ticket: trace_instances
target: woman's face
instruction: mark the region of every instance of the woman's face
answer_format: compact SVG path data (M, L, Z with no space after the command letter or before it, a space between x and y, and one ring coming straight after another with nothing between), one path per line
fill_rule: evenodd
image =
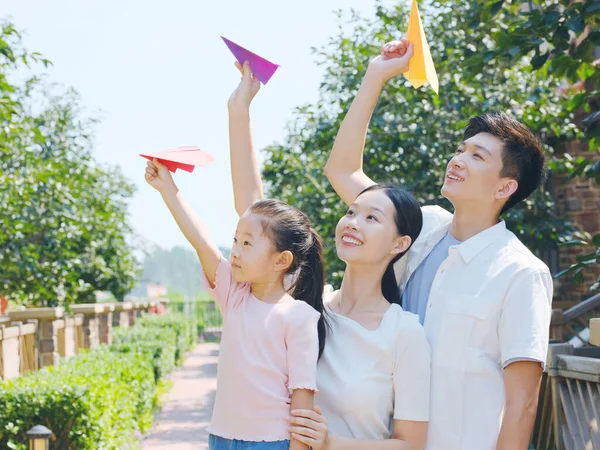
M383 190L373 190L362 193L349 208L346 214L339 221L336 228L336 249L339 258L346 263L365 264L377 264L385 261L389 262L394 256L407 248L405 241L410 245L410 240L407 236L401 237L398 232L395 220L396 211L395 206Z

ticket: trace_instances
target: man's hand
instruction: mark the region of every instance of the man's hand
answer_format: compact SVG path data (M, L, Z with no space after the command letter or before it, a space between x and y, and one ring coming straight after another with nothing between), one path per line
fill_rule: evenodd
M408 40L404 39L399 41L392 41L384 45L380 55L373 59L368 66L367 76L374 77L378 79L383 84L392 78L408 71L410 59L413 55L413 46Z

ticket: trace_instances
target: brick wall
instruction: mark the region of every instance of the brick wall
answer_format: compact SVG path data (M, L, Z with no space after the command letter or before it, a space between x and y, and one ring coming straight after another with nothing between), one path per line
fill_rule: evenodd
M594 180L586 180L580 177L570 180L565 176L560 176L555 178L555 196L559 212L582 230L594 234L600 232L600 188ZM567 307L586 299L591 296L590 286L597 280L600 273L600 266L596 265L584 271L584 285L576 285L565 279L555 279L555 296L554 307ZM559 247L559 263L561 271L575 262L576 255L583 253L584 247ZM569 142L564 145L564 151L575 157L584 156L589 158L592 154L588 150L588 146L577 142Z

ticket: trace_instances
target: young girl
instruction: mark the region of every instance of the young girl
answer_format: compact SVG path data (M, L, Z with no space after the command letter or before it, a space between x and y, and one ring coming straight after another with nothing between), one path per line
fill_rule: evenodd
M402 310L394 265L409 249L421 231L423 216L419 205L414 197L396 186L374 184L353 197L348 210L336 227L335 243L338 257L347 264L340 290L329 295L325 303L331 318L326 346L318 364L317 381L319 392L315 398L319 406L312 409L292 408L291 428L292 437L310 446L314 450L398 450L402 449L423 450L429 417L430 354L424 331L416 315ZM249 67L244 65L242 82L230 100L229 109L232 172L237 211L241 214L247 205L263 197L260 177L252 144L248 108L259 87L253 81Z
M200 219L181 196L167 168L155 160L147 163L145 178L150 185L159 191L181 230L197 252L203 269L205 284L218 304L224 321L219 360L216 401L210 427L209 446L211 450L258 450L307 449L306 445L294 440L290 444L287 418L291 408L311 408L316 387L316 363L325 343L325 327L322 296L324 281L321 240L304 214L283 202L275 200L262 200L251 205L238 222L229 262L223 258ZM285 274L293 274L293 283L289 290L284 289Z

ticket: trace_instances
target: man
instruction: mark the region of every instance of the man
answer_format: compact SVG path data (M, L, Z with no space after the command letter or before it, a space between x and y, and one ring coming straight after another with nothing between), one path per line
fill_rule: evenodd
M548 268L520 243L499 218L501 214L529 196L542 183L544 172L544 150L529 129L515 120L498 113L484 115L471 119L455 155L449 162L441 192L454 206L454 215L438 207L423 207L424 224L422 233L406 256L395 266L405 309L418 314L424 326L432 351L431 404L427 448L433 450L527 449L536 413L538 393L547 351L553 286ZM413 47L404 40L385 44L381 54L371 62L357 95L341 126L325 170L326 175L336 191L347 204L351 204L361 191L374 183L363 171L362 164L364 145L369 121L385 82L407 71Z

